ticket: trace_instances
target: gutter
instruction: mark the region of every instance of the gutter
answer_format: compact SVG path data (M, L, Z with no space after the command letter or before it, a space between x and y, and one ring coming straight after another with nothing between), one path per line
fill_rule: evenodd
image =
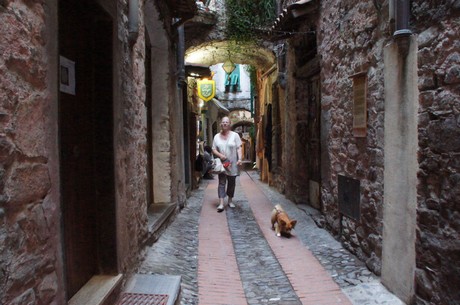
M399 49L401 55L405 57L408 52L410 43L410 39L409 39L412 34L412 32L409 28L410 5L409 0L392 0L396 2L394 3L395 15L395 22L396 28L393 34L393 39L397 42Z
M138 0L129 0L128 7L128 42L132 45L135 43L138 37L139 31L139 4Z

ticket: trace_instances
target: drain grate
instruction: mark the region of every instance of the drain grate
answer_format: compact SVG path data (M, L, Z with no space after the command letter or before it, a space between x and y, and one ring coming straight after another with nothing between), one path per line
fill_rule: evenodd
M121 299L118 305L166 305L168 300L168 295L164 294L153 294L131 293L123 293L121 297Z

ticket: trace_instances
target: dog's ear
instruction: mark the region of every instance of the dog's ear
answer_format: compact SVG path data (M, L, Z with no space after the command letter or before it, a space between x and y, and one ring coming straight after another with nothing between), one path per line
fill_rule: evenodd
M286 227L286 221L282 219L280 219L279 222L280 225L284 227L285 225Z
M297 222L296 220L292 220L291 222L292 228L294 228Z

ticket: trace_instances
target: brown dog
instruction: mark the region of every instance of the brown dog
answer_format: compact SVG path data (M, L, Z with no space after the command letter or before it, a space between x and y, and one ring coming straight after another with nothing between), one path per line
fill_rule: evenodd
M295 226L297 222L296 220L290 220L286 212L282 209L281 205L277 204L274 208L271 214L271 217L272 229L274 229L277 236L279 236L283 235L288 237L291 236L291 231Z

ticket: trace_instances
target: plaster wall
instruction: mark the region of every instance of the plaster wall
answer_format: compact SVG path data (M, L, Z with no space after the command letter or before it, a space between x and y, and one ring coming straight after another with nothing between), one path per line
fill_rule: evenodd
M417 173L418 169L417 154L418 139L417 120L418 103L417 76L417 44L416 37L410 37L410 49L407 57L401 54L401 49L397 43L392 43L385 48L384 53L385 67L384 71L385 87L385 143L384 198L383 229L382 273L382 282L399 297L407 303L411 303L414 295L415 245L417 187Z
M170 62L169 52L170 48L165 30L164 30L157 11L153 3L148 2L146 9L147 23L147 28L152 46L152 60L151 64L152 70L152 99L152 113L147 115L152 115L153 175L153 182L154 188L153 195L153 204L158 203L167 203L171 202L171 188L172 184L171 179L171 145L170 132L171 128L170 121L170 105L171 99L169 66Z

